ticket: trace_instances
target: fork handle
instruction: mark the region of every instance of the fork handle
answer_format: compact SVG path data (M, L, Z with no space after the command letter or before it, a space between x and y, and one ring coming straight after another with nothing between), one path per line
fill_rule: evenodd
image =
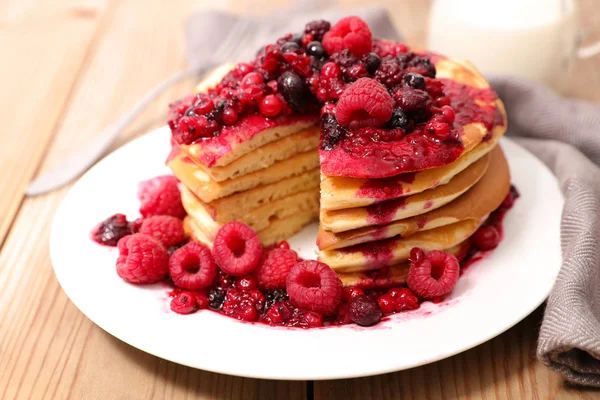
M36 179L30 183L26 190L27 195L39 195L63 186L71 181L85 171L97 161L114 142L120 133L158 96L174 84L190 76L199 75L204 71L211 67L212 63L207 63L199 67L193 67L175 74L158 85L143 97L144 98L136 104L132 110L124 116L115 124L108 127L102 132L91 140L84 148L73 154L54 168Z

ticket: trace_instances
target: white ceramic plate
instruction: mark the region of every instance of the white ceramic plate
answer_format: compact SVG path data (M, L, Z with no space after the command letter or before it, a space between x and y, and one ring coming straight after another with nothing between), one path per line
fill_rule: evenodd
M97 325L126 343L162 358L200 369L246 377L302 380L346 378L379 374L418 366L448 357L473 347L496 336L520 321L542 303L548 295L560 267L559 224L563 200L554 176L532 155L506 138L501 142L509 161L513 181L522 195L505 219L505 238L492 254L470 267L460 279L451 296L442 304L425 303L418 311L398 315L372 328L349 326L306 330L281 328L240 322L209 311L183 316L170 312L166 287L161 285L139 286L127 284L115 272L116 249L103 247L90 240L89 233L96 223L117 212L125 213L130 219L138 215L137 185L141 181L170 171L163 165L169 149L169 132L164 128L147 135L119 149L96 165L73 187L56 214L50 241L51 256L57 278L72 302ZM305 258L314 258L316 229L314 224L289 241Z

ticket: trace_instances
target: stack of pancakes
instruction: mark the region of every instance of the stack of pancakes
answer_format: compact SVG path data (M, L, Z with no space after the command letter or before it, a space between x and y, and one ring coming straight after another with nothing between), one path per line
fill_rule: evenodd
M317 217L319 208L319 160L317 150L319 139L319 130L316 116L305 116L276 123L257 117L240 121L227 132L221 135L222 140L212 142L210 147L201 143L189 145L174 146L167 164L181 182L182 202L188 214L184 224L187 233L198 241L211 245L218 230L225 223L236 220L246 223L256 231L264 245L275 244L292 236ZM199 91L217 83L234 65L225 65L214 72L198 87Z
M495 98L487 102L477 100L480 107L493 107L497 116L491 129L480 122L472 122L462 127L463 154L452 163L439 167L379 179L321 175L320 226L317 242L319 249L319 260L326 263L338 273L345 285L380 286L404 281L407 270L407 261L411 248L418 247L428 250L446 250L456 254L465 248L471 237L491 212L498 208L510 190L510 174L503 152L497 144L506 129L506 116L502 102ZM443 59L436 63L438 77L451 79L459 83L482 89L490 88L488 83L470 64ZM460 118L461 109L455 107L458 122ZM323 151L321 161L328 155Z

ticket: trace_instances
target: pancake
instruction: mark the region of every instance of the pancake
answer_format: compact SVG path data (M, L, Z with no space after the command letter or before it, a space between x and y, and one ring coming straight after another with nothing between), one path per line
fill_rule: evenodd
M311 190L315 193L318 193L319 187L319 169L315 168L311 170L298 175L281 180L268 185L262 185L249 190L233 194L204 204L207 211L215 220L234 220L240 218L247 212L254 209L279 199L301 191Z
M445 166L412 173L398 175L388 178L374 179L321 176L321 209L332 210L361 207L404 196L416 194L439 185L445 185L455 176L493 149L506 130L505 125L494 126L490 138L481 142L472 150L462 155L455 161Z
M479 181L484 174L488 166L490 158L487 154L457 175L447 184L413 195L369 206L340 210L321 210L321 226L325 229L336 233L373 225L382 225L428 212L438 208L452 201L464 193Z
M247 212L237 220L245 223L255 230L259 231L268 227L272 218L284 219L298 213L303 213L307 211L312 214L312 210L318 209L319 205L318 194L318 190L308 190L293 194L275 201L267 203L257 208ZM225 224L233 219L217 220L213 219L210 213L206 208L203 202L187 189L182 188L181 195L183 205L188 214L196 220L203 228L207 233L215 233Z
M382 226L371 226L339 233L334 233L320 228L317 239L317 244L320 250L330 250L397 236L407 237L417 232L432 229L468 219L479 221L500 206L510 189L510 175L509 168L501 148L497 146L490 154L490 163L483 177L468 191L451 202L437 209L421 215L398 221Z
M237 178L218 182L212 180L208 174L197 167L195 163L186 160L184 155L180 153L174 156L168 163L175 176L189 189L200 198L203 202L208 203L235 193L245 191L261 185L267 185L289 177L296 176L319 166L318 153L312 150L275 163L268 167Z
M256 114L247 116L239 120L235 125L223 127L219 136L206 138L190 145L181 145L181 150L197 163L209 168L225 166L245 155L267 144L317 124L319 115L302 115L282 116L274 118L267 118ZM209 74L196 88L200 92L217 85L227 73L233 70L236 64L230 63L218 67Z
M410 250L415 247L419 247L425 250L446 250L464 241L475 232L483 221L475 221L469 219L433 229L416 233L406 238L396 237L379 241L361 244L342 249L319 251L319 260L327 264L337 272L367 271L397 264L408 259Z
M402 263L378 270L363 272L337 273L338 276L342 282L343 286L355 286L364 289L386 289L393 286L401 285L405 283L410 265L408 261ZM446 250L446 251L455 255L458 257L468 251L470 244L470 240L468 239L461 243Z
M457 135L457 141L434 141L424 133L424 127L416 126L413 134L403 135L389 135L386 129L363 128L362 130L336 132L334 144L326 145L328 139L326 130L321 133L321 145L319 149L322 175L327 176L340 176L358 178L386 178L405 173L440 167L454 162L458 157L471 151L490 133L494 126L506 125L506 118L503 105L482 75L470 63L436 56L432 58L437 70L437 75L444 84L444 92L448 97L456 117L451 129L451 135Z
M239 177L270 166L279 161L284 160L304 152L317 149L319 140L319 128L316 126L312 126L291 135L270 143L243 156L225 166L219 166L208 168L201 164L196 164L198 168L202 170L214 181L219 182Z
M309 212L297 213L285 219L273 218L268 227L257 232L263 246L275 245L299 232L303 228L315 220L318 215L318 207ZM189 216L184 219L184 229L188 237L212 247L214 236L209 235L204 231L199 223Z

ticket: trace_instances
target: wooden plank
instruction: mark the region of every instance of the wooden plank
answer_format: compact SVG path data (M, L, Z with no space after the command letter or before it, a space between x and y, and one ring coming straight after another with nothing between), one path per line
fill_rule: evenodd
M2 57L2 73L0 77L0 87L2 91L0 98L0 118L3 124L0 140L0 194L0 244L2 243L22 199L25 186L31 179L46 153L46 148L54 133L64 107L86 58L105 8L105 0L78 1L74 0L41 0L34 3L15 0L0 3L0 53Z
M93 324L67 299L54 277L48 255L48 238L52 216L66 193L65 189L24 201L0 255L0 391L5 399L22 398L119 398L128 399L145 398L168 399L191 398L223 398L250 399L281 398L301 399L307 396L305 382L281 382L239 378L200 371L170 363L137 350L115 339ZM55 139L47 150L41 171L58 163L65 155L79 148L101 129L130 108L149 88L184 66L182 25L197 2L187 1L171 2L132 0L125 2L116 2L111 18L103 28L103 33L69 102L69 108L61 123ZM145 131L156 122L164 123L165 105L169 99L190 90L194 82L184 87L176 88L150 108L121 140ZM207 344L196 342L189 345L203 346Z
M535 349L542 309L540 308L522 322L502 335L473 349L453 357L421 367L395 373L366 378L330 381L314 382L314 399L388 399L500 399L588 399L597 398L598 392L590 390L583 390L566 385L558 375L550 371L535 359ZM442 331L439 340L444 340Z

